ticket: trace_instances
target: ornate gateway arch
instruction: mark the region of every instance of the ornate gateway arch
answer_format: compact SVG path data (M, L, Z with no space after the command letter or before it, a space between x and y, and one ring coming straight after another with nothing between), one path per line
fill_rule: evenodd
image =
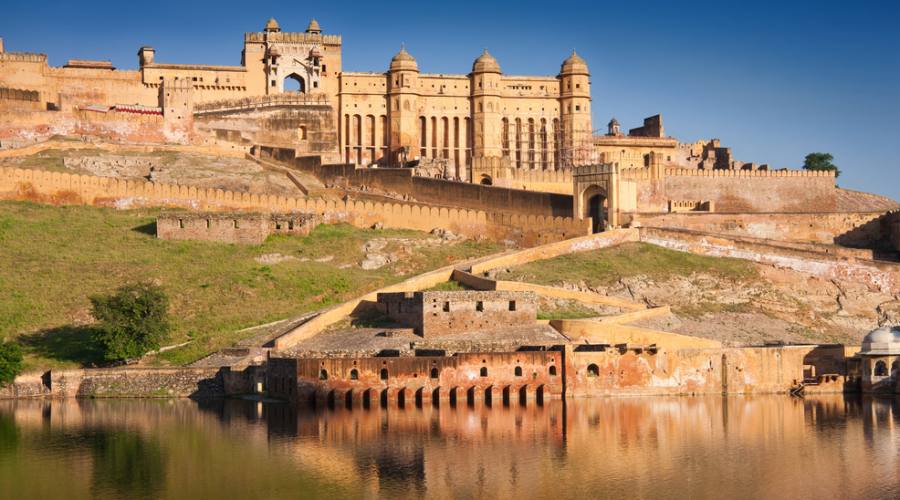
M576 167L573 173L573 216L580 219L592 218L592 232L600 232L606 229L619 226L619 174L617 163Z

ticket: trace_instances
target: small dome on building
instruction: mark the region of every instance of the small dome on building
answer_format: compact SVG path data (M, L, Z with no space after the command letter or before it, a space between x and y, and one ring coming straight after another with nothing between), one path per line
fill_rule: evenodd
M589 74L587 64L583 58L582 58L573 50L572 54L562 63L560 74L564 75L577 74L582 74L586 75Z
M498 62L485 48L482 53L473 63L472 73L484 73L488 72L495 73L502 73Z
M275 17L271 17L266 23L264 30L266 32L281 32L280 27L278 23L274 18Z
M418 71L417 63L414 57L406 51L404 47L401 47L400 51L392 58L390 65L390 71L399 71L403 70L414 71Z
M311 19L308 26L306 30L307 33L314 34L319 34L321 33L321 29L319 23L315 20L317 19Z
M615 117L613 117L608 124L608 126L612 127L614 126L618 126L620 125L618 121Z
M864 355L900 355L900 327L896 326L883 326L872 331L864 337L860 353Z

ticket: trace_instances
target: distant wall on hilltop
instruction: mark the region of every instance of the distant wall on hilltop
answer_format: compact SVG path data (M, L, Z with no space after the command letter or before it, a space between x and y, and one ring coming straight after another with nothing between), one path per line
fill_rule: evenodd
M570 218L532 215L521 215L481 210L429 206L424 204L404 202L339 201L290 197L137 181L15 168L0 168L0 199L16 199L58 204L83 204L124 208L144 206L180 207L195 210L223 211L304 212L320 215L324 222L345 222L361 227L369 227L377 222L389 227L429 231L435 228L443 228L472 237L484 237L500 241L506 240L528 246L589 234L589 222Z

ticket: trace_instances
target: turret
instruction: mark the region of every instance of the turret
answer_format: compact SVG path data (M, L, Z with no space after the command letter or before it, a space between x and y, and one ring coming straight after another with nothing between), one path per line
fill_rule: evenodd
M397 156L402 149L411 157L419 154L419 129L417 121L418 77L419 71L415 58L402 47L400 51L394 55L390 63L388 74L389 102L389 109L388 113L390 125L389 149L392 154L393 159L402 160Z
M473 157L502 157L501 135L502 131L500 116L501 107L500 103L501 81L502 75L500 67L495 58L485 49L481 55L474 61L470 78L470 85L472 100L471 110L473 131Z
M318 23L315 19L311 19L307 28L305 32L309 34L320 35L322 31Z
M149 46L144 46L139 49L138 53L139 59L139 66L143 67L147 65L151 65L154 63L155 49Z
M266 24L264 28L264 32L269 33L276 33L281 31L280 26L274 17L270 17Z
M563 145L562 157L563 166L569 167L579 165L589 160L592 138L592 130L590 108L590 76L586 62L573 50L572 54L562 63L559 76L560 82L560 109Z

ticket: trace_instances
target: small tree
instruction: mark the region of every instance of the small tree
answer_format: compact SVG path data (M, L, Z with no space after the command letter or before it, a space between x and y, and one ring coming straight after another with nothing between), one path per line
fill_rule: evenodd
M18 344L10 342L0 342L0 386L4 386L14 381L15 377L19 374L22 368L22 363L23 357L21 349Z
M806 155L803 167L805 170L818 171L835 171L835 177L838 177L841 173L838 167L832 163L834 158L832 154L828 153L815 152Z
M136 283L119 288L114 294L106 296L94 296L90 298L93 306L93 315L100 323L95 339L103 347L105 359L113 361L136 358L160 347L160 343L167 338L170 328L168 317L168 298L160 287L151 283Z

